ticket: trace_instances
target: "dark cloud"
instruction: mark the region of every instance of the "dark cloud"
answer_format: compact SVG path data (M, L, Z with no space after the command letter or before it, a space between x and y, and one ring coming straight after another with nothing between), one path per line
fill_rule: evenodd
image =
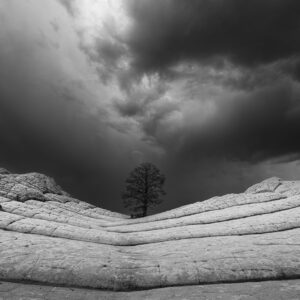
M13 27L7 22L0 28L0 38L3 43L0 49L0 139L1 143L0 152L0 165L14 172L20 173L34 171L44 173L55 178L58 182L62 186L74 196L97 205L116 210L120 209L119 201L122 184L127 171L134 162L129 159L122 159L123 155L129 157L132 150L135 146L134 142L122 141L122 149L118 150L117 144L124 137L108 127L108 112L105 107L97 104L105 97L100 98L95 101L95 97L84 80L83 76L78 77L76 71L73 67L73 60L83 73L82 51L78 51L74 32L65 28L58 32L54 31L54 34L62 34L57 39L62 38L68 50L66 56L63 46L59 50L41 46L37 37L40 30L44 31L48 42L52 37L53 31L48 21L36 31L30 27L25 31L12 29L22 27L22 19L12 20ZM14 14L20 6L12 4ZM28 19L25 13L24 18ZM52 4L50 0L50 9Z
M300 2L295 0L255 0L251 1L229 0L193 0L185 1L179 0L161 1L154 3L150 0L143 0L139 1L130 1L129 12L135 22L130 34L128 43L135 54L134 61L134 66L142 71L161 70L180 61L203 61L212 62L217 56L226 57L236 63L248 66L267 63L299 54L300 46Z
M96 69L98 73L99 77L104 84L108 84L114 77L122 77L122 70L119 68L118 63L126 53L126 49L124 44L120 43L117 39L106 38L96 38L94 42L93 46L89 45L88 46L82 43L80 46L82 50L87 56L92 63L96 63Z
M1 121L0 136L1 143L0 154L0 163L15 172L23 172L38 171L54 177L66 189L76 196L99 205L105 201L106 196L113 191L112 184L120 175L122 179L122 162L117 173L113 163L108 163L113 155L109 143L110 138L99 129L99 119L101 115L94 116L89 113L78 98L62 87L61 92L58 87L49 91L37 86L37 82L26 80L28 91L20 82L16 81L7 86L7 82L0 84L0 117ZM9 71L2 68L2 80ZM115 197L119 196L116 190ZM35 88L34 92L30 91Z
M167 82L158 77L147 79L147 83L140 83L136 85L131 85L124 93L125 97L122 99L115 99L114 106L121 118L131 119L133 121L137 124L139 130L143 133L142 140L159 145L163 145L164 133L164 122L174 113L180 110L179 103L170 101L166 95L168 88Z
M224 98L220 101L216 103L216 113L204 125L193 128L191 132L185 132L183 145L179 151L181 159L188 161L196 161L201 158L206 157L222 157L232 161L237 159L250 162L260 161L272 157L300 152L300 143L298 137L300 133L300 87L288 81L284 81L271 86L260 89L250 93L239 94L233 98L228 99Z
M143 131L145 134L145 140L148 140L158 142L159 144L163 144L164 136L164 128L163 130L164 125L163 124L165 120L175 112L179 111L180 109L178 105L179 104L172 103L168 103L164 102L151 112L147 114L147 116L143 118L142 127Z
M17 173L34 171L44 173L55 178L57 182L74 196L97 205L116 210L120 210L119 197L126 171L133 162L127 160L121 161L112 133L108 134L106 127L99 119L105 120L104 114L93 115L88 112L78 99L64 89L59 91L56 85L55 91L39 90L37 96L28 91L24 91L19 82L14 82L14 86L4 86L0 83L0 138L1 142L0 155L0 165L5 166L10 170ZM126 155L133 145L128 146L122 142L122 152ZM29 88L34 88L36 82L27 82ZM40 107L46 105L46 110ZM12 91L17 88L16 94Z
M162 82L156 82L153 84L149 83L151 84L147 87L138 85L137 86L131 85L128 89L124 90L125 97L122 99L116 99L114 103L115 107L121 116L128 117L132 117L136 116L139 117L145 115L149 111L149 107L155 102L163 97L167 89L165 82L161 81Z
M155 2L148 0L141 1L129 1L127 8L133 22L126 41L132 55L131 65L135 72L151 74L156 72L174 82L172 88L179 80L186 81L184 88L186 99L182 100L179 110L184 107L184 101L190 101L191 105L200 110L201 105L197 107L193 103L202 101L206 86L220 87L217 96L206 95L216 108L215 114L200 125L191 125L188 114L184 115L185 123L180 131L173 131L169 134L162 134L164 127L160 113L164 116L178 108L174 108L174 103L168 103L151 115L149 108L143 101L129 101L120 108L121 113L132 116L143 111L147 111L139 121L146 136L160 144L169 153L176 149L180 155L179 159L195 161L207 157L225 158L230 160L259 161L272 157L299 152L300 148L297 138L299 134L299 88L293 80L299 80L300 28L300 3L294 0L254 1L245 2L237 0L182 1L176 0ZM172 143L181 140L180 146ZM185 68L173 69L183 64Z
M120 194L126 175L134 165L145 160L155 163L167 177L167 200L158 210L164 210L219 194L242 191L251 184L271 176L300 177L300 169L295 160L299 160L300 110L299 62L300 58L300 5L298 0L254 0L250 1L232 0L168 0L164 1L142 0L124 0L127 16L122 16L123 11L109 11L113 6L107 2L72 0L47 1L33 0L25 4L17 0L10 0L0 19L0 79L0 165L17 172L38 171L52 176L74 196L106 208L123 211ZM103 8L97 20L97 12L88 12L90 7L99 8ZM128 20L129 28L122 28ZM65 8L73 17L66 15Z
M284 73L291 75L291 77L295 79L296 80L300 81L300 58L299 56L295 57L297 56L294 57L290 59L284 60L280 62L278 62L277 68Z

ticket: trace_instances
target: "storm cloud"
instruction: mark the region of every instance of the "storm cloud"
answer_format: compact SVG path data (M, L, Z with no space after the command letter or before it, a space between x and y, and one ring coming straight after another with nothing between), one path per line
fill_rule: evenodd
M87 0L27 1L7 0L0 2L0 136L1 142L0 153L0 165L17 172L38 171L51 175L74 196L109 209L123 210L120 195L126 175L138 162L150 161L158 165L167 176L167 200L158 210L167 209L222 193L243 191L247 186L268 176L299 177L300 127L300 3L296 0L255 0L251 1L229 0L122 0L100 1Z
M300 44L299 38L300 30L300 22L299 18L300 8L299 2L292 0L263 0L246 1L232 0L210 0L206 1L198 0L185 1L179 0L161 1L153 5L153 1L149 0L130 1L129 12L133 19L134 24L129 37L129 44L136 56L134 60L136 67L142 70L161 70L180 61L201 61L213 64L218 57L227 58L235 63L250 66L268 63L295 56L299 56Z
M142 1L129 1L127 8L133 23L126 40L133 57L131 63L134 70L143 74L159 73L163 81L165 75L174 85L183 80L186 91L182 100L188 102L193 98L193 102L199 102L198 109L207 110L206 105L200 104L210 98L215 111L203 123L190 126L189 113L184 114L183 147L179 150L183 157L198 157L217 156L249 161L264 159L274 156L293 153L300 151L297 139L299 132L299 90L298 77L299 73L300 27L300 4L296 1L260 1L242 2L237 0L187 1L173 0L160 2L153 5L153 1L146 0ZM164 137L162 144L167 143L169 137ZM166 145L174 149L174 145ZM208 95L203 97L207 90Z

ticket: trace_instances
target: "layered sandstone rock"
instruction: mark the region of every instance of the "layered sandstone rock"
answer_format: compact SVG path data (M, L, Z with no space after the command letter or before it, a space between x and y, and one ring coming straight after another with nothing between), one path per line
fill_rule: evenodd
M300 280L282 280L278 281L242 282L243 283L226 284L200 285L159 288L147 290L124 292L107 291L83 288L65 287L55 287L47 285L27 284L8 282L0 282L0 299L19 300L71 300L139 300L143 299L150 300L242 300L298 300L300 293Z
M162 213L138 219L131 219L127 216L99 208L71 197L65 192L51 179L41 174L33 173L21 175L10 174L4 169L0 174L0 280L15 281L35 281L43 283L120 290L125 290L180 285L290 278L298 278L300 274L300 181L284 181L277 178L272 178L251 187L244 193L227 195L188 205Z

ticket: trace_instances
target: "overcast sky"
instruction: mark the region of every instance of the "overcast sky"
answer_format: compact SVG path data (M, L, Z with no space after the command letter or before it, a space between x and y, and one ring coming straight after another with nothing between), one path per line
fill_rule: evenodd
M268 177L277 176L288 179L300 179L300 0L292 0L104 0L0 0L0 164L14 172L38 171L53 176L60 185L74 196L105 208L124 212L120 196L126 176L133 167L143 161L149 161L157 165L166 176L167 198L155 211L161 211L221 194L244 191L248 186Z

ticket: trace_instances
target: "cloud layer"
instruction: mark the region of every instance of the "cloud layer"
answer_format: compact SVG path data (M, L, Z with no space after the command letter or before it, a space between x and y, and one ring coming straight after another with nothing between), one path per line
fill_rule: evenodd
M300 23L299 19L300 5L297 1L291 0L260 1L242 2L238 0L215 0L203 1L199 0L183 1L178 0L162 1L153 5L153 1L148 0L130 1L129 12L133 19L134 24L129 36L129 45L136 56L134 62L140 70L160 70L180 61L193 60L211 63L218 57L226 58L238 64L249 66L271 62L290 57L299 55L300 45L299 39Z
M299 83L300 67L300 4L295 0L255 0L246 2L238 0L191 0L187 1L113 0L109 1L75 0L44 1L43 5L37 0L23 2L12 0L0 2L0 76L0 112L1 164L17 171L37 170L52 175L75 196L111 209L122 210L119 197L125 176L135 164L145 160L154 162L166 173L168 197L163 210L220 193L239 191L265 176L280 175L291 178L299 176L298 156L300 149L300 87Z

